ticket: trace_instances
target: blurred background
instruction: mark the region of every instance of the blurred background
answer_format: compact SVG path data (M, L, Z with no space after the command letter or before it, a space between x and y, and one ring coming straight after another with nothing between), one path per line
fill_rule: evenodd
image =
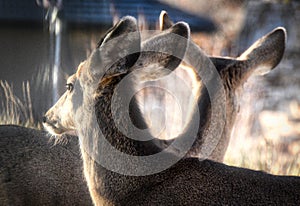
M0 124L17 124L40 128L40 120L43 114L58 98L65 90L65 79L75 71L78 64L85 59L95 47L102 34L121 17L125 15L131 15L137 18L142 29L158 29L158 18L161 10L166 10L174 21L186 21L191 26L192 38L207 54L236 57L256 40L276 27L281 26L285 27L288 33L286 53L280 65L268 75L251 79L244 85L240 99L241 107L226 157L225 162L229 164L264 170L277 174L300 174L300 51L300 29L297 24L300 20L300 2L295 0L209 0L84 0L0 0L0 116Z

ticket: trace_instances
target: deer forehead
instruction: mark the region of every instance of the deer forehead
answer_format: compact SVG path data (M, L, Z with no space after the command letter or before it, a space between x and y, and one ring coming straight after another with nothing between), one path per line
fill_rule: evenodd
M76 73L72 75L67 79L67 84L72 83L74 83L76 81L77 77L77 73Z
M77 78L79 78L81 74L82 74L84 69L83 69L86 62L87 61L84 61L80 63L77 70L76 75Z

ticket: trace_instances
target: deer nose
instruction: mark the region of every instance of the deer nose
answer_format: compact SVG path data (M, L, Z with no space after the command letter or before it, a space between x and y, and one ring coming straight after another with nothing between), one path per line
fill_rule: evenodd
M47 117L45 116L43 116L42 121L44 123L48 122L47 121Z

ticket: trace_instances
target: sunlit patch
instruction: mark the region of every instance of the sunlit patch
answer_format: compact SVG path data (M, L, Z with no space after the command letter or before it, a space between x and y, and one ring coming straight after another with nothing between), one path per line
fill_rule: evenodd
M84 67L83 67L86 61L84 61L80 63L77 70L76 75L77 78L79 78L82 73Z
M252 73L255 75L264 75L268 73L269 73L272 68L272 66L267 64L263 65L261 65L257 67L257 69Z

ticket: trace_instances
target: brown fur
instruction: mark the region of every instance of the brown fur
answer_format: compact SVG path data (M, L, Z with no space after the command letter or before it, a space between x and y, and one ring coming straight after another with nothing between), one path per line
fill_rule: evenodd
M18 126L8 125L0 125L0 205L34 205L38 206L43 205L92 205L92 203L82 171L83 164L82 163L77 137L71 136L67 136L68 142L65 146L60 144L54 146L49 137L45 132L39 131Z
M84 172L93 201L95 205L211 205L215 204L222 205L254 205L281 204L296 205L300 202L300 177L274 176L261 172L228 166L208 160L200 161L196 158L184 158L166 170L154 174L142 176L131 176L112 171L102 165L106 163L124 171L143 169L145 162L136 163L130 158L121 163L113 156L109 156L110 152L108 147L103 147L103 141L100 135L100 129L109 143L125 154L142 156L161 151L152 141L138 141L130 139L117 129L116 125L124 120L125 114L120 104L126 95L120 96L117 100L117 118L113 121L111 112L112 98L118 84L131 72L137 69L143 69L143 61L147 61L147 57L143 56L133 67L132 61L136 61L136 58L126 61L121 75L118 68L111 67L106 74L112 74L114 80L98 87L99 79L93 83L98 86L97 95L94 95L95 91L86 87L77 89L81 85L85 85L85 78L81 77L74 84L75 91L68 93L67 98L76 99L80 102L74 101L73 117L80 137L80 144L84 165ZM101 55L101 59L109 60L110 50L117 43L121 53L125 51L133 44L140 44L138 36L117 42L107 37L94 54ZM141 51L151 49L151 45L157 47L164 47L164 41L169 42L169 33L176 31L180 36L189 33L187 24L177 23L161 35L151 38L147 43L148 48L142 47ZM125 16L118 24L122 29L117 26L110 30L109 36L117 37L137 30L136 20ZM87 60L92 62L93 67L87 67L87 73L95 75L94 79L100 78L102 70L106 65L93 55ZM133 122L144 121L135 102L128 111L135 111ZM167 63L163 66L172 65L173 71L178 65L163 61L158 58L154 64ZM174 158L176 154L168 153L168 159ZM96 161L97 156L101 157L102 164ZM125 121L126 128L130 131L130 125ZM156 164L165 164L159 158ZM130 91L133 87L127 87L124 92ZM94 108L96 117L92 114ZM185 135L189 137L189 130ZM284 34L283 30L278 30ZM171 62L173 58L168 58ZM111 43L106 46L107 42Z
M210 58L221 78L226 94L225 104L226 108L226 120L222 135L215 148L209 155L208 158L219 162L222 162L230 140L231 133L239 107L238 98L241 91L239 89L247 80L251 76L257 74L263 74L267 73L276 67L282 58L285 47L285 30L277 29L256 41L253 45L237 58L211 57ZM197 103L198 107L195 107L201 112L199 130L198 135L193 145L186 156L197 157L204 155L202 153L203 146L205 148L204 142L207 137L207 132L211 123L218 120L211 117L211 104L208 100L210 99L207 92L207 88L199 77L197 82L190 77L190 81L199 88L198 92L199 92ZM173 24L165 11L162 11L160 17L160 27L164 30L170 28ZM187 52L186 58L189 58L189 52L192 56L193 49ZM189 67L185 67L185 69L189 69L195 71L195 68ZM181 64L176 70L182 70L182 65ZM261 71L262 67L266 71ZM197 76L196 71L193 75ZM222 121L221 117L219 121Z

